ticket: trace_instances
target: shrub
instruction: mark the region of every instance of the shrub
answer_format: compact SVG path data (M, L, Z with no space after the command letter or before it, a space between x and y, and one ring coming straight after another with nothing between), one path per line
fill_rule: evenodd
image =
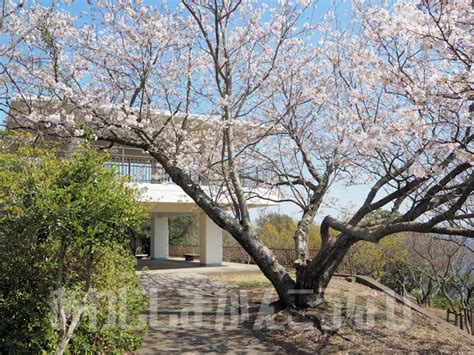
M94 281L95 289L93 293L93 301L83 316L82 321L71 342L70 348L74 353L105 352L111 352L119 350L134 350L141 344L141 336L146 330L146 325L139 316L144 313L147 302L141 291L141 286L134 270L136 259L123 249L106 251L98 266L98 271Z
M138 317L144 306L144 297L135 291L140 289L138 279L134 271L134 261L128 250L128 238L130 229L137 228L143 220L144 213L135 202L136 192L127 186L123 180L115 180L114 172L103 167L106 157L89 146L82 147L68 160L59 157L56 151L34 149L24 140L3 134L3 142L0 149L0 287L0 353L29 353L48 352L54 349L71 350L80 352L133 350L138 346L141 327ZM118 294L123 294L127 301L124 308L110 310L104 306L111 303L103 296ZM113 315L119 318L127 317L126 324L134 327L109 326L108 319ZM98 295L96 308L90 295ZM92 325L91 318L95 314L97 320L96 325Z

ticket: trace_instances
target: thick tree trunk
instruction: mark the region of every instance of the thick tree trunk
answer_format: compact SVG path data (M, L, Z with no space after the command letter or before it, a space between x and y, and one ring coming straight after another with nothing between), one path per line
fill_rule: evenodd
M321 183L316 191L314 191L309 204L307 210L305 210L297 226L294 237L295 242L296 258L294 264L297 269L301 266L305 266L307 263L308 254L309 250L308 243L308 237L311 226L314 220L316 214L321 204L323 195L326 189L327 181L324 181L324 183Z
M323 245L315 257L311 260L307 266L301 267L297 270L297 288L300 290L297 302L298 307L315 307L324 305L324 297L325 291L333 275L343 260L349 249L356 241L348 235L341 235L329 243Z
M308 217L304 218L304 216L298 223L297 229L294 236L295 242L296 256L295 264L296 266L304 264L306 262L308 249L308 244L307 235L311 224L312 218Z
M308 234L314 219L314 217L319 206L319 202L318 205L311 209L305 212L302 217L298 223L294 238L295 242L296 255L296 259L294 262L296 268L306 265L308 249Z
M282 303L287 306L291 307L295 305L294 293L293 295L290 290L294 289L296 285L288 272L277 260L272 251L261 242L259 238L251 233L244 233L244 235L232 235L249 254L266 277L270 280L276 291Z

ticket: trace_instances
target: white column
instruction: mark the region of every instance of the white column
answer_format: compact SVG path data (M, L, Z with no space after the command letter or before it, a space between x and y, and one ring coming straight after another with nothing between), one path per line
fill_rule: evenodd
M150 257L153 259L163 259L169 257L169 240L168 217L159 217L153 213L150 215L151 219L151 229L150 252Z
M200 214L199 221L200 245L200 263L203 265L222 265L222 229L218 226L205 214Z

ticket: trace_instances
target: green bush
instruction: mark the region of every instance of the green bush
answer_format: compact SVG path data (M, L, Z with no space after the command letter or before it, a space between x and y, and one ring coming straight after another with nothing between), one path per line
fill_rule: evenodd
M437 308L445 310L453 310L450 308L452 308L449 302L445 297L441 295L436 295L431 301L431 306ZM457 300L453 300L454 305L457 307L461 306L460 305L460 302Z
M129 251L129 230L136 228L142 223L144 215L142 210L135 202L136 192L125 185L124 181L116 180L113 172L103 166L106 157L90 147L85 146L77 151L71 159L61 159L56 152L34 149L25 140L2 133L2 142L0 146L0 275L0 353L38 353L55 351L62 339L65 352L117 352L133 350L138 346L144 327L138 316L144 311L146 301L140 293L140 283L134 270L135 262ZM66 326L74 331L71 339L65 342L65 333L58 328L59 308L65 309ZM82 304L85 308L76 329L70 327L74 312L79 315ZM59 307L59 291L64 294L64 306ZM122 296L127 302L114 302L113 298Z
M95 278L95 285L94 300L83 316L81 324L71 342L70 349L75 353L98 352L112 352L118 349L135 350L141 342L141 336L146 330L146 325L139 316L146 311L147 299L141 292L141 286L134 270L135 264L135 258L129 252L122 249L106 251L98 266L98 272Z

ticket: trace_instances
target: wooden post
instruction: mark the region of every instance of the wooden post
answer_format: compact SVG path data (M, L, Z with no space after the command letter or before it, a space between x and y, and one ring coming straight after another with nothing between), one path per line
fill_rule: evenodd
M474 323L473 312L474 311L470 310L470 314L471 334L474 335Z
M470 318L471 330L471 334L474 335L474 321L473 312L474 311L470 310Z
M465 308L463 308L464 319L466 331L472 333L472 319L469 309Z
M352 255L350 254L352 254L350 250L349 249L348 256L349 262L350 276L353 276L352 259Z

